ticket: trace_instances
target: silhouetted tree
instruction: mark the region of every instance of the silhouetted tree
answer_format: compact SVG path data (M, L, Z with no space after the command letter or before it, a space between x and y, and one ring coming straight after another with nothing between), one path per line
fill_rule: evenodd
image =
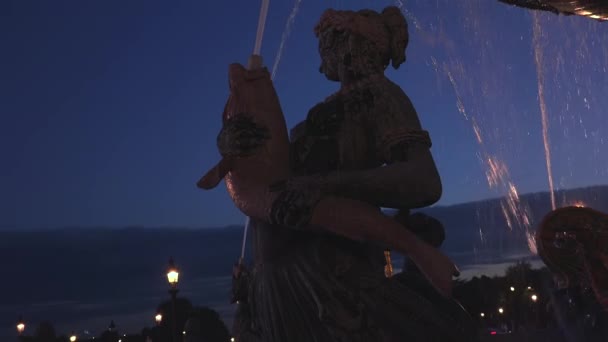
M506 270L504 279L508 282L509 286L512 286L516 289L520 289L525 288L531 284L532 267L531 264L525 261L518 261L515 265L509 266Z
M41 322L37 328L35 333L36 341L43 342L55 342L56 338L56 334L55 330L53 326L50 322L46 321L42 322Z
M164 337L159 341L171 341L173 330L173 320L174 308L171 300L162 302L156 310L162 314L163 318L160 324L159 335ZM176 320L175 322L178 340L182 339L182 334L186 322L193 307L191 303L188 299L181 297L177 297L175 305L175 314Z
M114 323L114 321L111 321L109 327L108 325L108 329L101 334L100 338L102 342L118 342L120 338L118 332Z
M198 307L193 309L187 322L185 328L186 333L184 337L184 342L221 342L230 340L230 334L228 329L216 311L206 307Z

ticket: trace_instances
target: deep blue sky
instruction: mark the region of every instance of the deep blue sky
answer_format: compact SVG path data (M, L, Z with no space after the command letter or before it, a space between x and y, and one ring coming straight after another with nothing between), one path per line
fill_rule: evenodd
M5 0L0 5L0 228L26 228L68 226L215 226L243 222L243 217L233 206L222 185L209 193L196 189L195 182L218 158L215 141L227 92L226 66L233 61L245 62L252 50L259 11L259 1L138 0L38 1ZM536 68L532 48L532 19L530 12L487 0L406 1L411 38L406 65L387 74L409 94L434 142L433 150L444 181L443 205L486 198L502 194L501 188L491 190L486 181L483 160L490 155L504 160L520 193L548 189L542 144ZM604 183L608 177L608 155L606 151L608 94L608 25L580 18L565 18L543 13L543 62L556 186L567 187ZM275 83L290 127L305 117L307 110L338 87L317 72L320 63L312 28L325 7L380 9L394 1L303 0L279 67ZM271 4L262 51L267 65L272 66L293 0L273 0ZM476 142L471 117L478 122L484 143ZM459 111L459 102L468 119Z

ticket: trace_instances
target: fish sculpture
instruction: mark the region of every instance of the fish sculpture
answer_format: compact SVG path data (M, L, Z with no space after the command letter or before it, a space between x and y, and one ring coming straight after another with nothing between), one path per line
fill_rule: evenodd
M223 128L218 137L218 146L222 159L198 181L197 186L203 189L213 189L224 179L230 196L237 208L247 216L268 222L274 203L280 195L272 186L290 179L289 160L289 140L285 121L279 100L267 68L261 66L261 57L253 56L250 60L249 69L239 64L231 64L228 69L230 94L223 113ZM356 240L375 240L409 256L439 292L449 296L451 290L452 276L458 274L456 267L448 258L436 249L416 238L414 234L370 204L345 198L321 195L318 202L313 204L305 227L322 227L330 232Z
M197 184L200 189L213 189L221 180L225 179L228 191L234 203L245 215L260 219L266 219L274 199L269 187L273 184L285 180L289 177L289 144L287 128L279 100L267 68L261 66L261 59L251 57L248 69L240 64L234 63L229 66L229 84L230 94L223 113L223 132L218 137L218 146L222 155L220 162L205 175Z

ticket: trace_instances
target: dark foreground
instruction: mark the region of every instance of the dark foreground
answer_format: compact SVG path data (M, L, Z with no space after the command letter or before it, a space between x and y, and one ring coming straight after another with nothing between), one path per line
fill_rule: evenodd
M545 330L540 330L532 332L523 332L507 334L495 335L484 334L481 338L481 342L535 342L539 341L562 342L569 342L561 335L559 331L551 329L552 330L547 329Z

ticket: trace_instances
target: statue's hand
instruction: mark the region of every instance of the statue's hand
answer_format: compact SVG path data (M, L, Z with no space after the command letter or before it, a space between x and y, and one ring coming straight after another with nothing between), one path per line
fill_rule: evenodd
M311 219L314 208L323 195L322 190L324 181L319 177L307 176L295 177L269 185L268 191L276 194L269 215L269 223L280 225L294 229L301 229L307 226Z

